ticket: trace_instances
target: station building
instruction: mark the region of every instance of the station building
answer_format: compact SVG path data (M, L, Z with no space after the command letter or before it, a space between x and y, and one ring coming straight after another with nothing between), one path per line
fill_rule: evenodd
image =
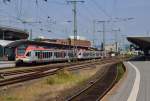
M0 26L0 60L7 60L6 57L6 53L5 55L6 52L10 54L11 56L12 52L13 51L9 51L11 50L7 48L7 49L4 47L11 43L17 40L26 40L27 39L29 35L27 31L22 30L14 28L8 27L6 27Z
M76 40L68 38L69 39L35 39L37 40L41 40L39 41L50 43L64 45L68 45L73 46L74 45L82 47L88 47L86 48L91 47L91 42L88 40L84 40L78 39Z
M12 41L26 39L30 36L29 35L27 31L21 30L15 28L5 27L1 27L0 25L0 40L8 40Z

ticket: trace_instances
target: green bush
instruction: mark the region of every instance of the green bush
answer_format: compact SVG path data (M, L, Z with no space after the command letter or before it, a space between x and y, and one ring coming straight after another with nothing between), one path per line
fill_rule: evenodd
M122 77L125 72L124 68L122 63L118 63L120 64L117 64L117 70L118 74L117 77L117 81L119 81Z

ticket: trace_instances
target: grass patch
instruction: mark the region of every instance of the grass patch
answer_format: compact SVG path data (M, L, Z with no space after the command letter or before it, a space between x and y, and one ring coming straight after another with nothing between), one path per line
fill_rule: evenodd
M118 63L120 64L117 64L117 70L118 74L117 78L117 82L120 80L125 72L124 65L122 63Z
M84 81L85 81L96 73L99 68L90 69L79 71L78 70L73 72L68 71L65 69L57 72L57 74L46 77L38 81L36 81L28 85L28 84L26 85L10 89L10 92L9 90L6 92L0 92L0 101L47 101L47 97L49 99L54 99L58 96L63 92L65 96L64 90L65 91L74 87L79 84L84 83ZM49 100L52 101L54 100ZM69 92L70 94L70 91Z
M60 72L59 70L57 74L52 76L47 79L47 83L51 85L58 84L63 84L68 83L81 81L82 77L81 79L80 76L72 73L66 70L61 70Z
M3 101L20 101L22 100L16 97L10 96L6 96Z

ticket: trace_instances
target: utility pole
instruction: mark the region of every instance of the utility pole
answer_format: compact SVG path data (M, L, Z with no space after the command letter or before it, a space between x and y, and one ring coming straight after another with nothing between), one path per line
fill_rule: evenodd
M116 52L118 52L118 35L117 35L119 31L120 33L120 28L116 30L111 30L114 32L115 40L115 46L116 50L115 48Z
M2 52L3 56L3 60L4 60L5 52L4 45L3 47L3 54ZM3 40L5 40L5 30L3 30Z
M95 36L96 32L95 34L96 30L95 32L96 29L95 27L96 21L97 20L93 20L93 46L95 46Z
M147 31L146 36L149 37L149 31Z
M77 30L78 26L77 28L77 3L83 3L85 2L80 0L80 1L75 0L71 0L66 2L69 3L73 4L73 11L74 21L73 19L74 29L73 31L74 35L74 45L73 49L74 53L74 56L77 57L76 53L77 47L76 43L77 39L77 34L78 36Z
M103 26L103 49L105 52L105 21L102 22Z
M32 29L30 29L30 35L29 40L32 41Z
M103 39L102 46L102 50L105 51L105 28L106 22L110 22L108 21L102 20L104 21L97 21L98 23L102 23L103 28L102 33L103 31Z
M125 51L125 41L126 35L121 35L122 37L122 51Z

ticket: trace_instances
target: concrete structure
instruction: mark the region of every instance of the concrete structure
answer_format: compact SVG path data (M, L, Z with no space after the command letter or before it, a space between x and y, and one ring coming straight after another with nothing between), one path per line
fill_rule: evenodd
M121 85L117 86L115 87L117 87L116 91L115 91L110 94L111 93L107 93L110 95L108 99L106 100L109 101L150 101L150 95L149 97L150 91L150 82L149 77L150 79L150 75L149 71L150 71L149 65L150 67L150 62L148 61L138 61L140 60L137 61L125 62L125 66L126 66L128 71L127 74L124 79L121 83L118 83Z
M11 67L15 67L16 65L17 64L13 61L0 61L0 69L3 68L9 67L7 68Z
M136 45L136 49L138 49L144 51L144 52L145 55L149 55L150 53L150 37L127 37L127 40L131 42L135 45Z

